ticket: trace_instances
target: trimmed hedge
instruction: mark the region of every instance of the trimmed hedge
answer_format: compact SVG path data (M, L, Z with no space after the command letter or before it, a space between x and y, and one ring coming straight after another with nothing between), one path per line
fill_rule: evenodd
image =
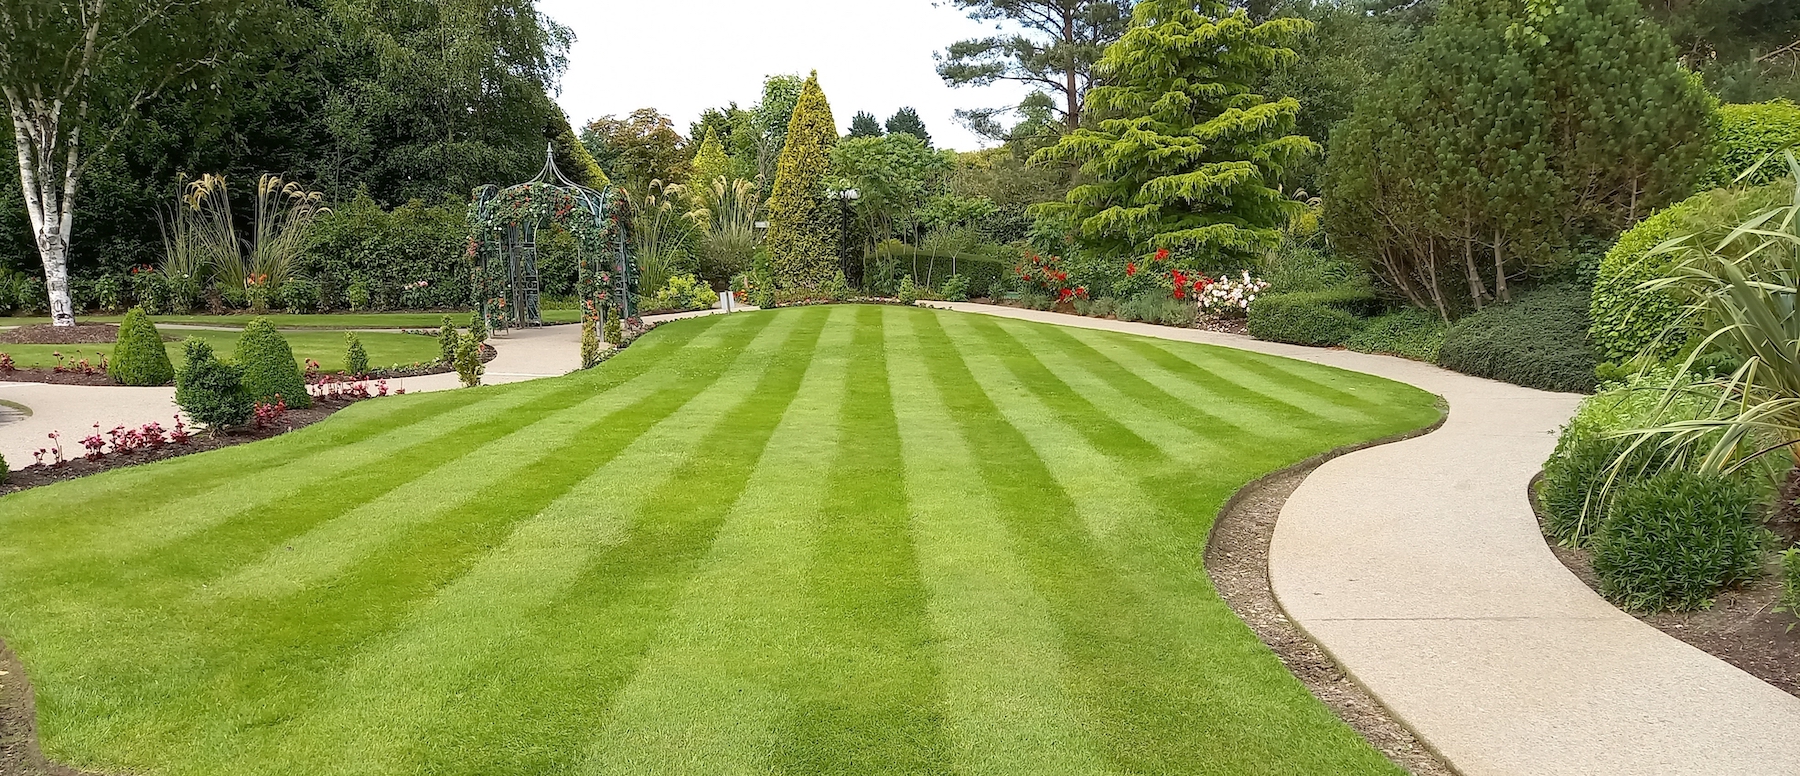
M1709 239L1711 231L1732 228L1757 211L1780 204L1785 196L1775 185L1748 189L1715 190L1695 195L1648 218L1623 234L1600 264L1592 296L1590 335L1600 361L1621 362L1636 358L1655 344L1659 346L1652 355L1661 361L1673 357L1693 337L1693 331L1663 335L1679 318L1682 306L1669 294L1645 294L1638 289L1642 284L1665 275L1671 269L1672 255L1649 256L1650 252L1663 243L1684 234L1699 233L1702 240Z
M234 361L243 371L243 386L255 402L274 402L277 396L282 397L290 408L303 408L311 406L311 399L306 389L305 380L288 343L266 318L257 318L246 327L236 347Z
M1785 99L1762 103L1722 105L1718 111L1717 160L1702 184L1703 188L1714 188L1732 185L1738 176L1773 152L1800 145L1800 107ZM1788 172L1785 161L1778 157L1764 163L1754 176L1744 182L1748 185L1763 185L1787 176Z
M1396 355L1433 364L1438 360L1448 325L1437 315L1425 310L1407 309L1370 319L1364 323L1362 329L1344 343L1347 348L1358 352Z
M1311 346L1341 346L1363 329L1365 317L1379 310L1380 301L1371 289L1353 286L1326 290L1263 295L1253 301L1248 310L1248 329L1250 334L1259 339Z
M1741 480L1674 470L1620 487L1594 539L1594 568L1600 578L1602 594L1621 606L1634 611L1688 611L1708 608L1715 593L1726 585L1753 578L1762 568L1763 530L1757 520L1758 496L1755 488Z
M1597 361L1589 340L1589 291L1577 285L1550 285L1519 294L1513 303L1491 307L1458 321L1446 334L1437 363L1451 370L1544 390L1587 393L1595 390Z
M223 429L241 425L248 421L254 409L254 400L242 385L243 370L236 364L225 363L217 359L211 346L203 340L191 338L184 343L185 358L183 367L177 376L176 404L195 422L210 429Z
M161 335L142 307L134 307L126 316L119 328L117 339L107 371L109 376L120 384L130 386L155 386L166 385L175 378L175 372L168 357Z

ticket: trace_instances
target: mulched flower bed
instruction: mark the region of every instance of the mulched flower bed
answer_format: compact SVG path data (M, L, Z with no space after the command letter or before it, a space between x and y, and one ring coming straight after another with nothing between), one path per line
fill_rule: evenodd
M1791 629L1797 622L1793 614L1774 611L1782 592L1779 558L1772 558L1760 577L1749 583L1722 591L1708 610L1695 612L1631 613L1642 621L1791 694L1800 696L1800 628ZM1800 495L1800 472L1791 474L1782 495L1782 508L1765 524L1787 543L1792 543L1800 531L1800 509L1795 509L1794 498ZM1592 550L1564 547L1546 536L1546 542L1559 561L1598 594L1601 581L1593 569ZM1531 487L1532 505L1541 523L1545 515L1538 507L1535 481Z
M101 386L118 386L102 369L88 373L77 371L58 371L46 368L26 368L22 369L0 369L0 382L25 382L70 385Z
M72 367L56 368L6 368L0 365L0 382L25 382L68 385L115 387L120 386L108 376L103 368L104 354L99 354L99 358L89 362L89 367L85 369ZM425 376L455 372L454 366L441 363L417 364L411 366L375 369L360 379L371 381ZM483 363L491 362L498 356L494 346L483 344L481 358Z
M84 323L73 326L60 327L49 324L28 325L0 331L0 344L34 344L57 345L86 344L111 344L117 340L118 326L113 324L95 323Z
M63 439L64 456L69 459L59 466L49 462L33 465L10 473L4 484L0 484L0 495L87 476L114 469L143 464L269 438L316 423L357 402L353 399L340 401L316 401L312 407L304 409L288 409L279 420L264 428L248 427L223 434L197 432L185 442L168 442L153 448L108 454L96 460L89 460L83 456L79 440L72 438Z

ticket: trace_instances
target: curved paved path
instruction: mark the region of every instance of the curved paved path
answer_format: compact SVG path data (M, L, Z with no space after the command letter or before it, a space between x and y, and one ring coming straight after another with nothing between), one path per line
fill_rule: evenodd
M1800 775L1800 700L1623 613L1596 595L1562 566L1545 545L1526 495L1527 484L1554 448L1555 434L1582 399L1471 377L1403 359L1258 341L1247 337L965 303L933 303L952 309L1253 350L1364 372L1416 385L1445 398L1452 409L1444 428L1428 436L1339 457L1314 472L1290 498L1273 533L1271 587L1288 614L1401 720L1464 776L1574 774Z
M81 454L80 440L98 422L103 429L157 422L169 428L176 416L172 387L134 388L111 386L76 386L0 381L0 398L32 409L29 418L7 413L0 424L0 452L10 469L21 469L34 462L32 452L47 445L49 432L61 431L65 456L73 458ZM499 384L564 375L580 367L580 325L560 325L499 333L489 341L498 353L484 373L483 384ZM389 380L389 388L420 392L460 388L460 378L454 373ZM721 313L718 309L647 317L654 322ZM757 309L740 305L737 310Z

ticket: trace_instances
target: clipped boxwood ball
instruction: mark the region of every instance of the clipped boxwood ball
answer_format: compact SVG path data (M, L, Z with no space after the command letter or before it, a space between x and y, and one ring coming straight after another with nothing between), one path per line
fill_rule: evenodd
M160 333L142 307L135 307L129 311L119 329L117 340L107 371L109 376L122 385L135 386L158 386L167 384L174 379L175 373L167 353Z
M247 326L236 347L234 363L243 370L243 386L253 399L260 402L273 402L279 395L291 409L309 407L311 403L303 375L286 340L266 318L257 318Z

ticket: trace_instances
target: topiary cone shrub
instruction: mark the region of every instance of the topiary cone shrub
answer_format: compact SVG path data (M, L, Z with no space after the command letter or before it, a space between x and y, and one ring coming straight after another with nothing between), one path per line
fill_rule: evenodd
M583 315L580 345L580 352L583 369L589 369L599 364L601 360L601 352L597 330L597 323L594 317Z
M766 240L775 287L779 289L817 289L829 281L837 267L842 231L840 202L828 192L825 179L831 170L830 151L838 140L836 124L815 72L803 85L787 129L786 141L778 160L771 196L767 204L770 225Z
M359 338L354 332L346 332L346 353L345 360L346 370L352 377L360 377L369 374L369 361L366 351Z
M130 386L158 386L168 384L176 375L168 357L161 335L142 307L135 307L126 316L120 327L112 358L108 366L108 375L119 384Z
M254 400L242 384L242 370L238 365L219 361L208 343L195 337L184 342L185 361L176 378L176 403L194 422L211 430L220 430L241 425L248 421L254 409Z
M290 345L266 318L258 318L247 326L236 347L234 362L243 372L243 386L254 401L274 402L279 395L292 408L311 407L311 398L306 389L305 380L292 352Z
M454 364L464 387L475 387L480 385L484 367L481 361L481 342L470 335L462 338L455 357Z

